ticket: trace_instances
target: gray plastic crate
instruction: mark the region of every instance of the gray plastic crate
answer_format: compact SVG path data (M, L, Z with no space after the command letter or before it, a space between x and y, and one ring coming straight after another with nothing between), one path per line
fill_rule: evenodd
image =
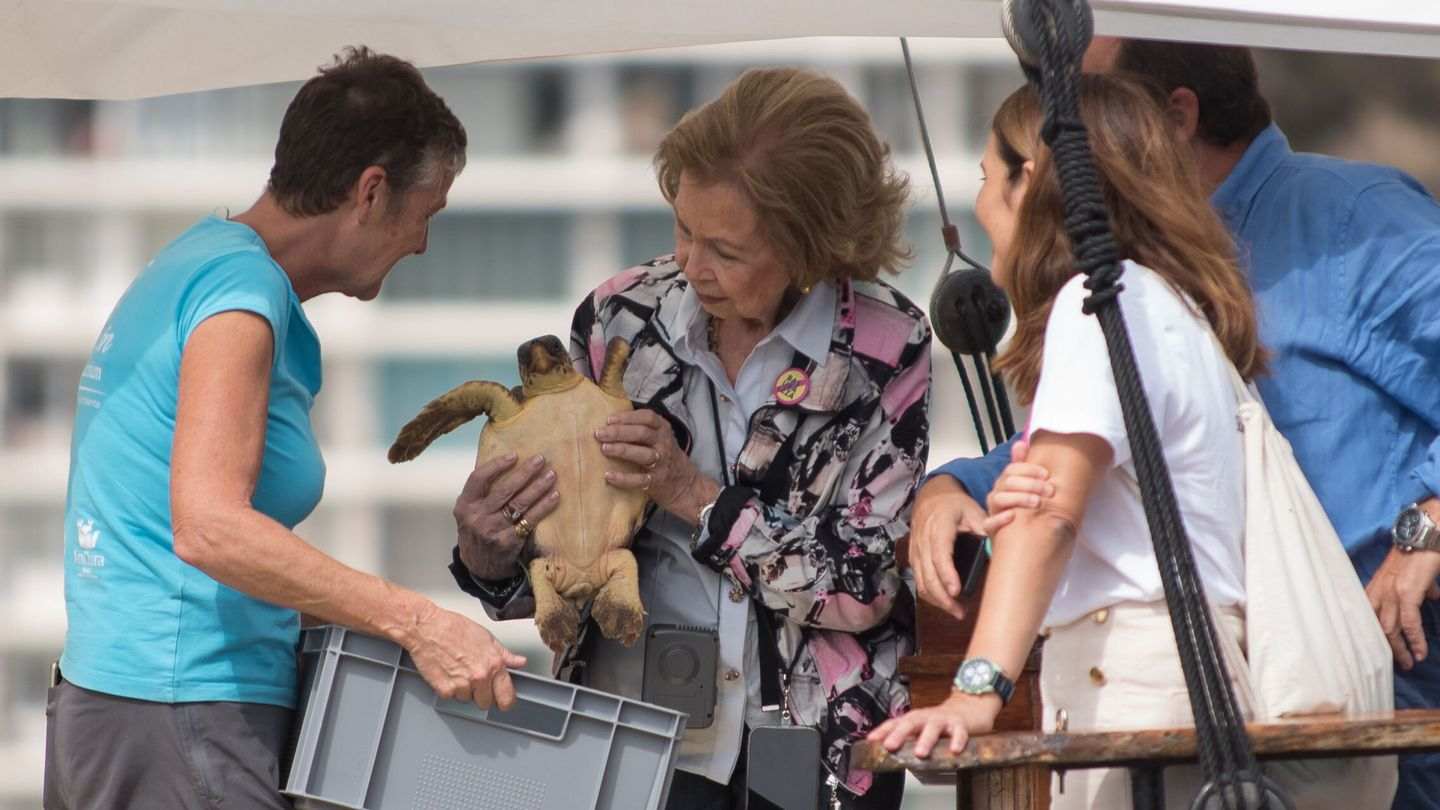
M285 790L299 810L343 808L347 810L633 810L662 807L668 794L675 756L686 725L684 713L512 670L518 700L509 711L484 710L471 703L441 699L424 682L407 654L394 644L334 626L305 629L302 635L301 693Z

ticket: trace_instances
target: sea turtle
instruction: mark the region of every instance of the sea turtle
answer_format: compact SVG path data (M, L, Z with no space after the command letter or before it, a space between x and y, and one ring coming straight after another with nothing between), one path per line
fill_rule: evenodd
M637 470L636 466L604 457L593 434L611 414L633 409L621 384L630 353L629 343L617 338L608 345L599 385L577 372L559 339L549 334L523 343L517 353L522 385L513 390L491 381L468 381L432 401L400 431L387 456L392 463L411 460L439 436L483 413L490 418L480 435L477 464L513 451L523 460L540 453L556 472L560 506L533 528L534 557L528 567L536 608L535 618L542 640L557 653L576 640L581 608L593 598L592 615L604 635L630 646L638 639L644 625L635 558L627 548L641 521L647 500L645 493L609 487L603 476L607 469Z

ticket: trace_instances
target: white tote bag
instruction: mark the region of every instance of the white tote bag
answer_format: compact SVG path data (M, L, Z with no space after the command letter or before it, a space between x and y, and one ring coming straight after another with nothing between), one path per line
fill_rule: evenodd
M1244 673L1232 671L1239 681L1248 673L1253 699L1254 719L1261 722L1317 714L1367 714L1393 710L1393 656L1361 584L1338 536L1295 459L1290 444L1275 427L1258 396L1231 367L1245 458L1245 539L1246 633ZM1298 808L1389 809L1397 778L1395 757L1372 757L1343 760L1290 761L1272 764L1268 770L1290 793Z

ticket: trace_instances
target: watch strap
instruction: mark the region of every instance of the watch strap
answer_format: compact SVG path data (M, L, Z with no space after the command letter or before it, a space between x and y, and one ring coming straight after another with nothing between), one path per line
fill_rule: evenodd
M1008 705L1013 695L1015 688L1015 682L1003 673L997 670L993 684L995 692L1000 698L1003 705Z

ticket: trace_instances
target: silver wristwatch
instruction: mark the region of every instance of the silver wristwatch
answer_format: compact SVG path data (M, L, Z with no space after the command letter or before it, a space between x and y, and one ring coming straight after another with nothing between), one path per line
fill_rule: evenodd
M970 658L962 663L953 680L952 687L955 691L977 696L994 692L999 696L1003 705L1008 703L1014 691L1015 686L1013 680L1009 678L997 664L985 658Z
M1440 528L1417 503L1413 503L1401 510L1391 530L1394 546L1402 551L1409 552L1418 550L1431 551L1440 551Z

